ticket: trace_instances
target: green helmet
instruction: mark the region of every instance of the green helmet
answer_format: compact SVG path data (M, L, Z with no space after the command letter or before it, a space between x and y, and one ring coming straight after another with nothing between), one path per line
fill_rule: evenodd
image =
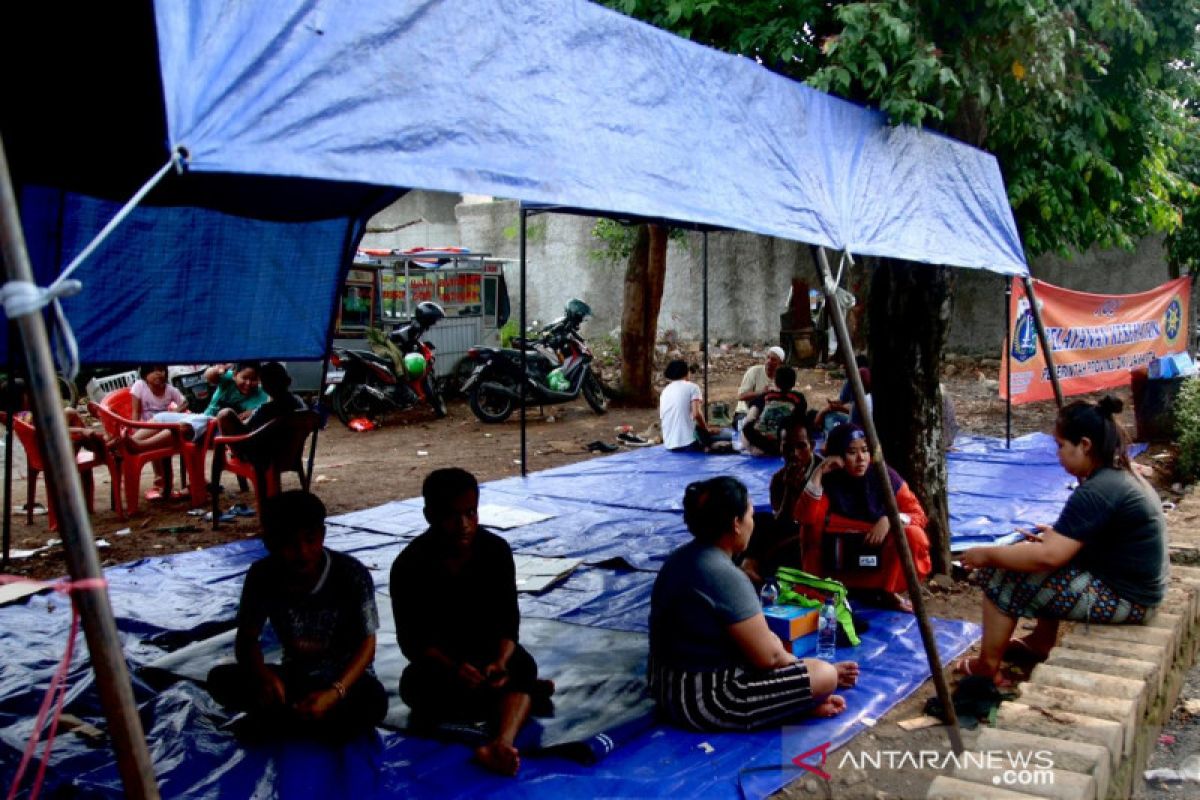
M403 365L406 376L410 379L417 379L423 377L426 371L427 365L425 357L418 353L409 353L404 356Z
M570 384L563 372L561 368L557 368L548 373L548 383L551 389L558 392L564 392L569 390Z

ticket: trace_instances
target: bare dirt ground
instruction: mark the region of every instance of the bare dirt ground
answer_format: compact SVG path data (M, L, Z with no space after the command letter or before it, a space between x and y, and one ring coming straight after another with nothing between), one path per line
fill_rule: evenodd
M446 420L420 415L395 419L379 430L359 434L347 429L331 418L328 428L320 433L312 486L334 515L418 495L424 474L441 466L464 466L485 481L519 474L520 446L517 417L497 426L477 422L464 400L452 400ZM97 511L92 518L96 538L109 543L100 552L105 566L163 554L203 548L259 534L256 518L240 518L214 533L200 518L187 515L187 501L142 503L139 513L123 521L108 509L108 477L97 472ZM582 401L529 412L528 467L533 471L595 457L585 446L596 439L615 443L616 429L627 424L637 433L656 434L657 409L622 408L613 403L605 416L597 416ZM1005 429L1005 404L997 398L998 363L951 357L944 372L945 384L953 399L961 432L1003 437ZM934 775L927 771L908 769L865 772L848 769L837 771L831 785L821 786L808 779L794 782L780 794L785 797L832 796L869 798L922 797ZM908 733L895 723L919 715L927 699L935 694L930 682L848 746L853 750L897 749L946 751L947 741L943 727ZM716 352L711 363L709 398L732 401L743 371L763 356L741 348ZM975 586L960 583L936 593L923 589L930 613L940 617L980 621L980 596ZM12 560L4 571L39 578L56 578L66 573L60 545L52 544L34 557ZM843 379L840 370L801 369L798 384L814 406L836 395ZM1052 401L1015 407L1012 425L1013 436L1052 429L1055 410ZM41 515L29 526L14 509L11 546L23 549L41 548L58 539ZM1157 445L1138 460L1154 468L1153 480L1165 499L1173 499L1170 451ZM239 494L234 479L225 476L222 508L238 501L254 506L251 493ZM25 496L25 475L19 445L15 445L19 468L14 474L12 504L19 507ZM1133 431L1132 403L1127 389L1115 392L1127 403L1123 422ZM149 488L149 469L143 476L143 488ZM44 490L39 482L38 499L45 503ZM284 485L295 486L294 476L288 476ZM967 731L968 745L975 735Z

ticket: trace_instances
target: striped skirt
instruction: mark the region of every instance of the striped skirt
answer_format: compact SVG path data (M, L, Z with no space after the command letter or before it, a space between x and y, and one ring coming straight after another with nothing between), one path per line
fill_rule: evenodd
M802 660L771 671L752 671L736 666L713 671L687 671L652 663L650 669L650 689L659 707L676 724L697 730L719 730L744 731L774 726L796 719L811 709L814 704L807 668Z
M1006 615L1011 617L1042 618L1113 624L1144 622L1148 607L1123 599L1104 582L1077 566L1069 565L1052 572L1025 573L996 568L986 568L979 571L979 582L986 596Z

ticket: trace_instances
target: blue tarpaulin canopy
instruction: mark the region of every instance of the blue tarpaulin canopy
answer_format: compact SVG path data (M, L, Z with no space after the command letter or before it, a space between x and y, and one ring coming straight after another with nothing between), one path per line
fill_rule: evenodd
M809 89L747 60L699 46L582 0L439 0L381 4L368 0L194 0L55 13L54 8L22 10L5 32L5 66L29 79L7 88L2 130L21 188L22 212L36 268L43 279L56 275L122 200L174 152L182 153L186 172L169 176L135 215L79 272L86 291L66 304L86 361L197 361L234 356L321 358L339 281L367 218L400 187L499 195L537 202L749 231L870 255L1026 275L1025 261L997 163L991 155L927 131L888 127L882 115ZM179 337L179 317L187 312L189 334Z

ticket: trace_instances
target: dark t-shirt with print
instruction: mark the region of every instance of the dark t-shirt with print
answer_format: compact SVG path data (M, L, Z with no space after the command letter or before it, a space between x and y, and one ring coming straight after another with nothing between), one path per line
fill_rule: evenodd
M238 626L259 626L269 620L283 648L285 664L308 675L332 681L340 675L363 640L375 633L379 626L373 581L367 569L353 557L326 549L324 553L328 560L316 587L306 596L299 597L286 592L280 563L272 557L261 559L251 566L244 584L238 614Z
M1084 545L1073 561L1108 585L1124 599L1147 606L1157 606L1164 597L1168 575L1168 563L1165 520L1158 497L1147 483L1124 469L1103 468L1096 471L1073 492L1054 527L1056 531Z

